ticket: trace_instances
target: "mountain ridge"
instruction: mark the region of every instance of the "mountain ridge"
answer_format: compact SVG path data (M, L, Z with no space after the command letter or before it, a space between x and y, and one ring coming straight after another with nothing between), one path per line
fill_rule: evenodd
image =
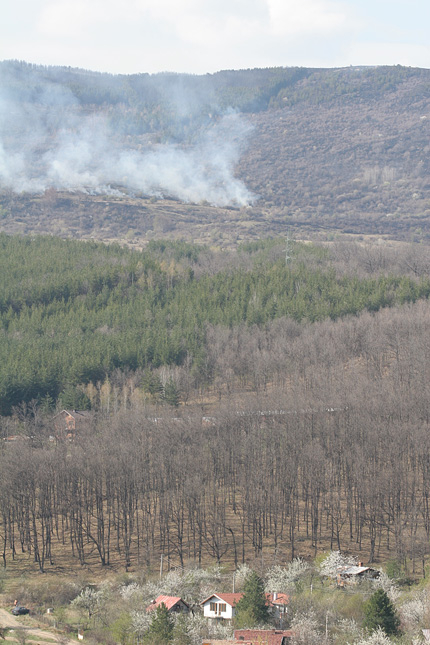
M110 227L109 217L115 217L119 189L124 221L118 221L113 238L123 240L128 233L143 243L158 233L200 240L223 244L258 236L277 235L289 225L306 235L346 233L352 235L369 234L399 239L429 240L430 230L429 168L430 114L430 70L397 66L325 69L283 68L228 70L206 75L162 74L116 75L57 67L49 68L13 61L0 63L0 92L4 102L0 144L4 159L0 167L2 230L10 232L58 231L57 220L82 220L77 193L100 225L91 228L91 217L70 231L65 226L59 234L110 239L101 229ZM168 197L168 222L158 226L154 219L165 219L163 202ZM21 161L20 173L10 169L10 157ZM43 210L34 208L48 191ZM18 177L24 189L16 189L12 182ZM76 186L70 179L70 174L79 175ZM11 104L19 117L11 118ZM82 163L85 154L90 156L87 166ZM100 190L108 168L110 175ZM88 175L93 183L82 183ZM96 193L104 193L102 204ZM58 191L56 200L48 193ZM151 211L149 224L144 218ZM70 197L60 198L66 190Z

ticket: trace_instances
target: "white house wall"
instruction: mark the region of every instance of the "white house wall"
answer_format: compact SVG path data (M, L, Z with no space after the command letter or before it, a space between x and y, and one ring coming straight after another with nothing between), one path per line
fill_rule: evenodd
M215 619L220 619L231 620L234 615L234 608L230 605L221 600L216 600L212 599L206 602L203 606L204 614L205 617ZM210 606L211 602L216 602L217 605L222 604L226 604L226 611L219 614L217 609L216 613L215 611L210 611Z

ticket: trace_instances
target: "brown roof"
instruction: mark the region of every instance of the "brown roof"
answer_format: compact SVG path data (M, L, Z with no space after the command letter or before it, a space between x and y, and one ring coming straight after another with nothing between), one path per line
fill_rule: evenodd
M290 639L294 633L290 630L262 630L254 629L256 630L245 629L243 630L235 630L234 634L235 642L252 645L282 645L284 638Z
M92 412L87 410L68 410L64 409L57 414L52 418L56 419L56 418L65 414L77 419L86 418L91 418L92 414Z

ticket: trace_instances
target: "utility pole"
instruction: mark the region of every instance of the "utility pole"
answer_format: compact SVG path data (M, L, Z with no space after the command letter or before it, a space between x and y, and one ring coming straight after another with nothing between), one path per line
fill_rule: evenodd
M289 231L287 230L286 244L285 253L285 262L287 266L288 264L291 259L290 250L291 252L290 246L290 242Z
M165 555L161 554L160 559L160 580L162 579L163 571L163 560L164 556Z

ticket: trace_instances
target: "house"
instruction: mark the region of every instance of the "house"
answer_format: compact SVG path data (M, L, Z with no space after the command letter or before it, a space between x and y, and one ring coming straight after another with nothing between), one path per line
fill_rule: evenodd
M380 571L377 570L370 567L365 567L361 561L357 565L340 567L337 572L337 586L344 587L345 585L356 584L364 580L378 579L380 575Z
M164 595L160 595L154 600L152 602L146 609L147 612L151 612L155 610L163 604L165 605L169 613L188 613L190 609L189 605L179 597L176 597Z
M88 411L80 411L72 410L73 411L63 410L53 417L56 438L62 440L66 439L71 441L75 438L77 431L84 428L88 423L92 416L92 413Z
M282 626L287 614L288 605L289 601L289 596L284 593L266 593L266 599L269 606L269 610L272 615L280 626Z
M232 620L235 612L235 606L242 597L244 593L221 593L219 594L213 594L200 603L203 608L203 613L206 618L210 618L216 620Z
M234 617L236 605L242 597L244 593L222 593L220 594L214 594L202 602L203 612L205 617L217 620L230 620ZM284 593L266 593L266 602L270 611L278 621L282 622L287 612L287 606L290 598Z
M287 645L291 640L294 633L290 630L280 630L272 629L274 630L254 629L244 629L242 630L235 630L234 634L235 642L244 645Z

